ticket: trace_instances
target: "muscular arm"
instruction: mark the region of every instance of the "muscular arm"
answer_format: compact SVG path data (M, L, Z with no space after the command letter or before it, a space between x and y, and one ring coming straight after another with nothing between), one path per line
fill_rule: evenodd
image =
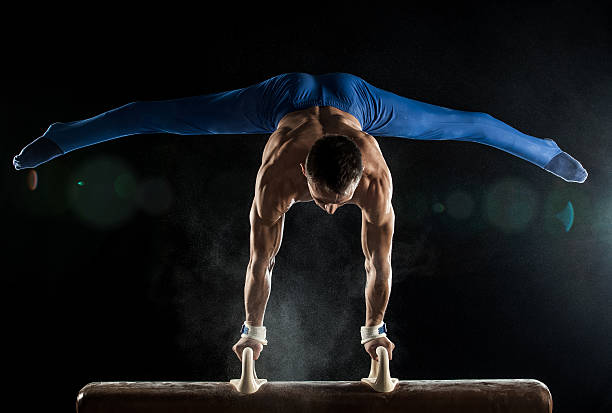
M246 322L253 326L262 326L266 307L270 292L272 271L274 266L274 258L281 244L284 221L284 214L275 222L269 222L261 218L256 211L256 208L252 208L250 215L251 224L250 243L251 248L250 260L247 268L244 291Z
M283 207L283 180L274 179L275 174L268 168L262 167L258 173L255 188L255 195L249 216L251 226L250 237L250 259L247 267L244 290L245 315L245 321L248 325L259 327L263 326L264 315L271 288L271 278L275 256L280 248L283 231L285 213L288 208ZM257 360L263 348L263 344L253 338L241 337L232 348L236 355L241 360L243 350L247 347L253 348L253 359Z
M365 294L366 310L366 326L372 326L382 323L390 295L392 275L391 261L392 241L395 217L391 202L392 192L392 183L390 174L384 177L371 182L365 202L362 208L362 231L361 236L362 246L365 258L366 280Z
M262 326L266 307L270 292L272 271L274 266L274 259L280 248L283 232L285 213L278 206L282 190L276 183L277 181L266 182L265 174L258 174L256 185L256 194L251 208L249 217L251 226L250 237L250 260L247 268L244 291L245 307L246 316L245 321L252 326Z

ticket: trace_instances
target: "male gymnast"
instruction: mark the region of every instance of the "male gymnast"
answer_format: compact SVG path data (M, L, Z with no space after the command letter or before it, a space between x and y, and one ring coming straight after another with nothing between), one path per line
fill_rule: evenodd
M246 317L241 329L241 337L232 348L240 360L244 347L251 347L256 360L267 343L263 320L271 286L271 276L282 239L285 215L294 203L311 201L331 215L344 204L356 204L362 211L361 243L365 259L366 284L365 289L366 317L360 332L365 351L377 361L376 347L385 346L391 359L395 344L388 339L384 316L390 295L392 274L391 255L395 216L391 200L393 191L392 177L374 135L426 140L454 140L475 142L495 147L528 161L569 182L584 182L588 174L579 162L558 147L552 139L543 139L527 135L485 113L454 110L406 98L378 88L347 72L312 75L305 73L285 73L247 87L230 91L163 101L135 101L85 120L52 124L43 135L26 146L13 160L15 169L32 168L73 150L128 135L151 133L170 133L186 135L227 134L271 134L265 146L255 185L255 193L250 212L250 259L247 267L244 294Z

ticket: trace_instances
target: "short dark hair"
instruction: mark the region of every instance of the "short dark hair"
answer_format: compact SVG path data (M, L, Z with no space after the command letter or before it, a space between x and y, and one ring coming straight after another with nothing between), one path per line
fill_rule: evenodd
M350 185L356 180L360 179L363 169L362 158L360 149L354 141L348 137L343 135L326 135L313 144L307 156L305 168L308 177L318 184L323 185L332 191L338 194L344 194Z

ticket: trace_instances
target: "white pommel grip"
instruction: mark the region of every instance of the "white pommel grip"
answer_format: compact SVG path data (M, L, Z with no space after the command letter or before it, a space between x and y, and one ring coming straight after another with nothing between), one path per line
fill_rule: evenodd
M389 366L389 359L387 349L382 346L377 346L376 351L378 358L378 362L371 358L371 369L368 378L362 378L361 381L371 386L376 392L390 392L394 390L399 381L397 378L391 378Z
M249 347L243 348L242 357L242 371L240 379L233 379L229 381L239 392L247 394L255 393L267 380L265 379L258 379L255 370L253 355L253 350Z

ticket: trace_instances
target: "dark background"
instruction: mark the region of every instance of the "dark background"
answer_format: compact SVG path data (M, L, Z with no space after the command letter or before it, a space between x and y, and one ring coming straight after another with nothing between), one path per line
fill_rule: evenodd
M243 285L249 250L249 210L266 135L217 136L138 135L84 148L37 167L37 189L28 189L29 170L14 171L11 158L40 134L53 122L83 119L135 100L159 100L238 89L284 72L349 72L396 94L455 109L486 112L533 136L553 138L561 148L577 158L590 173L585 184L570 183L503 151L475 143L419 141L399 138L377 138L393 176L396 223L393 248L393 285L385 319L395 348L391 371L400 380L524 378L538 379L550 387L556 412L612 411L612 193L609 157L612 125L612 21L609 11L584 2L498 5L470 3L451 7L432 2L426 6L397 8L304 3L289 14L287 6L259 5L248 10L234 3L215 10L144 7L129 14L120 6L65 10L26 10L4 16L18 28L3 28L2 145L3 276L2 325L8 394L28 410L73 411L78 390L92 381L227 381L240 376L240 363L231 350L244 320ZM311 203L295 204L286 217L284 239L277 259L265 321L269 342L257 364L258 375L269 380L357 380L368 375L369 357L358 342L365 315L363 255L360 243L360 209L349 204L331 216ZM567 233L557 216L571 201L576 219Z

